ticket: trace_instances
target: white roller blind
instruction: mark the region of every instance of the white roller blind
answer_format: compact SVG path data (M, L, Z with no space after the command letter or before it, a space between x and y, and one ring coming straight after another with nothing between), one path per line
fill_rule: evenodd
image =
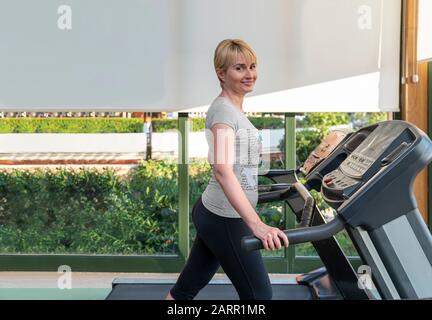
M418 37L417 60L420 61L425 61L432 60L432 0L419 0L419 10L418 19L419 19L418 26Z
M53 110L204 111L219 92L219 85L213 69L213 51L220 40L227 38L243 38L257 51L259 76L255 90L245 101L245 111L301 112L314 111L398 111L399 76L400 0L143 0L75 0L70 2L67 12L58 9L65 1L1 0L0 8L0 109L5 110Z

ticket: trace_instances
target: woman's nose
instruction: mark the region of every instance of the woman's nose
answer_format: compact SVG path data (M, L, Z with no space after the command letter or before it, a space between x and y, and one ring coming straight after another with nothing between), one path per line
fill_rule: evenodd
M246 77L251 78L254 76L254 71L250 69L247 69Z

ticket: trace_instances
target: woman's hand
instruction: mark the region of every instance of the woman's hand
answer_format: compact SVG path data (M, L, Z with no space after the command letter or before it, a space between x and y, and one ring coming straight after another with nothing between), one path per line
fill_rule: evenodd
M285 247L289 247L289 241L287 237L283 231L277 228L273 227L267 225L260 220L252 229L254 235L262 241L265 250L274 250L275 248L279 250L282 248L282 243ZM281 244L281 239L283 240Z

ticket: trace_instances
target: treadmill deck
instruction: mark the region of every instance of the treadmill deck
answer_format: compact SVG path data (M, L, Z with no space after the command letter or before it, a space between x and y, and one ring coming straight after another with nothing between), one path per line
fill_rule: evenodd
M115 279L113 282L113 288L106 300L164 300L169 290L174 284L174 282L165 280L161 281L151 281L144 279L132 279ZM195 298L195 300L239 300L238 294L230 281L220 281L211 281L207 286L203 288ZM273 300L309 300L313 298L310 289L306 286L290 283L273 283Z

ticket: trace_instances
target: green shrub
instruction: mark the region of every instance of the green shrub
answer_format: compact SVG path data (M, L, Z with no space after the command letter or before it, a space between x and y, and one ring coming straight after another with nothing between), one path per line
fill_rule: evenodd
M152 122L152 126L153 132L157 132L157 133L169 131L176 131L178 127L178 120L176 119L153 119ZM195 132L197 132L205 130L205 118L191 118L190 120L189 118L189 123L190 131Z
M138 133L143 132L143 123L141 119L134 118L130 119L124 118L5 118L0 120L0 133Z
M138 133L143 132L143 123L142 119L134 118L5 118L0 120L0 133ZM278 118L250 117L251 122L259 129L270 129L283 127L283 120ZM177 130L178 124L178 119L152 119L152 126L153 132L158 133L169 131ZM205 130L205 118L190 118L190 129L193 133Z
M178 122L177 119L153 119L152 122L152 131L156 133L157 132L164 132L172 130L177 130L178 126Z
M303 119L298 122L298 127L305 128L312 128L316 129L321 132L323 136L327 135L328 131L329 131L329 127L336 125L344 124L348 124L350 120L350 113L332 112L313 112L311 113L306 113Z
M94 169L19 170L0 171L0 235L3 253L49 253L122 254L173 254L177 252L178 238L178 205L177 166L176 162L145 161L127 176L119 176L111 169L98 170ZM190 181L189 190L190 211L206 187L210 178L211 170L209 164L204 160L191 162L189 170ZM281 202L258 205L257 209L264 223L283 229L285 224ZM297 255L311 255L315 254L311 246L304 245L297 248ZM354 252L347 236L341 236L342 247ZM195 230L190 218L191 235L190 239L192 245L195 235Z
M251 122L258 130L267 129L277 129L284 128L284 119L279 117L248 117L248 118Z
M174 252L177 225L176 220L177 214L175 208L177 206L176 179L164 179L160 174L156 176L146 174L150 169L144 164L126 180L117 176L113 170L105 169L101 172L93 169L69 170L64 169L54 170L18 171L0 172L0 236L2 243L3 252L50 253L116 253L123 254L136 253L145 254ZM172 191L169 195L159 193L163 190Z
M205 129L205 125L206 119L204 118L193 118L191 122L191 131L194 132L204 131Z
M0 133L136 133L143 132L143 123L142 119L134 118L5 118L0 120ZM321 136L327 134L329 127L335 125L346 124L352 119L359 123L368 124L386 120L386 113L308 113L296 124L300 128L314 128L321 132ZM258 117L247 117L257 129L276 129L284 127L284 119L281 117L267 117L262 116ZM153 132L164 132L177 129L178 119L152 119ZM190 127L192 132L204 131L205 125L205 118L190 118Z
M258 129L270 129L283 128L283 119L279 118L267 117L248 117L252 124ZM177 129L177 119L152 119L153 132L163 132ZM205 118L190 118L190 130L193 132L197 132L205 130Z

